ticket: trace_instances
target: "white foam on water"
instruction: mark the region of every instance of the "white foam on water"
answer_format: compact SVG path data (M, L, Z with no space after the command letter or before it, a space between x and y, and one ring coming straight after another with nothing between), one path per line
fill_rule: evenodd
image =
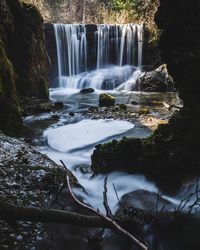
M108 188L107 195L108 203L113 213L116 212L117 208L118 201L124 194L138 190L146 190L150 192L157 192L157 187L151 182L146 180L145 176L137 175L133 175L126 173L119 172L115 172L108 175L107 190ZM78 178L79 182L85 189L86 193L83 192L78 189L75 189L76 195L82 195L83 201L91 205L92 207L97 208L104 213L105 209L103 205L103 199L104 183L105 175L100 175L90 178L89 174L85 175L78 173L76 177ZM117 191L118 198L116 195L114 190L113 183Z
M61 85L60 86L64 88L75 89L92 88L102 90L110 90L114 89L124 82L128 80L132 75L134 71L139 71L137 68L129 65L119 66L110 65L105 68L98 69L81 73L73 76L69 76L61 75L60 78Z

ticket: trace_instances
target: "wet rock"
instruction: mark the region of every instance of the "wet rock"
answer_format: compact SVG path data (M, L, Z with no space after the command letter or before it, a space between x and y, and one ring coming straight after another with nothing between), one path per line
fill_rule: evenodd
M108 94L103 93L105 94L100 94L99 99L99 106L101 107L114 106L115 104L115 99L112 95Z
M134 105L138 105L139 103L135 101L132 101L131 104Z
M89 109L89 111L97 111L98 109L99 108L95 106L91 106Z
M53 111L53 106L51 102L45 99L31 98L26 97L21 99L20 104L22 108L22 112L23 116L33 115L34 114L38 114L46 112L50 112Z
M91 174L92 172L90 165L84 164L79 164L81 165L76 165L74 168L75 171L78 171L83 174Z
M142 73L138 78L136 83L135 90L138 90L148 92L170 92L175 91L173 80L171 76L168 73L166 65L162 65L153 71L145 72Z
M127 108L128 107L124 104L120 104L119 107L121 110L126 110Z
M134 209L137 209L145 211L154 212L158 212L162 210L163 208L167 210L171 210L175 208L175 205L170 202L167 200L161 197L156 193L144 190L137 190L130 193L126 194L121 198L118 211L117 210L117 215L124 214L122 213L132 214L134 213Z
M53 120L58 121L60 117L58 116L60 115L55 114L51 116L52 121Z
M75 116L75 113L73 112L69 112L70 117L71 116Z
M139 115L145 114L144 115L151 113L150 112L149 108L145 107L144 106L143 108L139 109L139 113L138 111Z
M83 89L79 92L82 94L93 93L95 90L92 88L86 88L84 89Z
M59 101L55 102L52 104L53 109L62 109L64 106L63 102L57 102Z

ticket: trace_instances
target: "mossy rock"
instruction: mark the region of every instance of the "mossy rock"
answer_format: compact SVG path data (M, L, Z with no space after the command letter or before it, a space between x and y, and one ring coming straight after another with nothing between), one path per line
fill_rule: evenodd
M114 106L115 104L115 99L112 95L103 93L104 94L100 94L99 99L99 106L102 107Z
M125 104L120 104L119 106L120 110L127 110L127 105Z
M199 133L200 118L199 114L200 110L200 104L192 109L192 110L185 108L173 116L168 124L159 125L157 130L149 137L145 139L124 138L119 141L114 141L101 145L97 145L92 157L92 170L96 173L116 171L127 171L131 173L143 174L148 178L156 183L163 192L173 193L177 191L183 183L188 181L200 175L200 160L199 156L200 140L200 131Z
M47 72L48 70L47 55L45 47L43 29L43 20L37 8L29 4L22 4L17 0L9 0L0 2L0 83L0 129L7 133L11 134L21 132L22 126L21 108L18 101L20 96L34 97L39 98L48 99L48 95Z
M2 40L0 38L0 128L6 132L8 133L8 132L12 134L17 131L21 129L22 125L22 121L20 115L20 108L17 99L15 87L15 80L16 76L11 62L10 61L7 57L5 52Z
M145 107L141 108L139 111L139 115L145 115L150 113L150 112L149 108Z

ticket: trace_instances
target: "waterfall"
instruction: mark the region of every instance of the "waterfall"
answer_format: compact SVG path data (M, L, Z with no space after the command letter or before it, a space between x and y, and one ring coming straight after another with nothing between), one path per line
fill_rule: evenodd
M109 54L109 47L110 39L109 32L110 26L108 25L97 25L97 33L98 39L97 37L98 42L97 49L97 69L102 68L103 66L108 64Z
M89 25L75 24L54 24L54 28L57 52L58 75L57 76L59 87L76 88L93 87L101 89L112 89L118 87L122 82L120 81L127 81L131 76L135 70L139 68L141 71L142 63L143 31L143 25L135 24L112 25L106 24L101 24L94 26L97 28L92 30L94 36L89 35L90 29ZM111 76L111 72L115 72L115 74ZM96 65L93 64L96 60ZM93 40L91 43L91 36Z
M73 24L54 24L57 51L58 73L58 78L59 86L63 86L64 85L63 81L63 77L68 76L72 77L82 72L86 71L87 67L87 49L86 32L85 25Z

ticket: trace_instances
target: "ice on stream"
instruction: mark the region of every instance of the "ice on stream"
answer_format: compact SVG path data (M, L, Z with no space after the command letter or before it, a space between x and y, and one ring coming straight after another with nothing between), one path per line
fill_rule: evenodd
M122 134L133 128L135 126L131 122L114 120L110 119L106 120L101 119L99 120L95 120L85 119L74 124L70 124L57 128L51 128L45 131L44 135L47 139L48 145L52 148L60 152L68 152L77 150L94 145L114 136Z

